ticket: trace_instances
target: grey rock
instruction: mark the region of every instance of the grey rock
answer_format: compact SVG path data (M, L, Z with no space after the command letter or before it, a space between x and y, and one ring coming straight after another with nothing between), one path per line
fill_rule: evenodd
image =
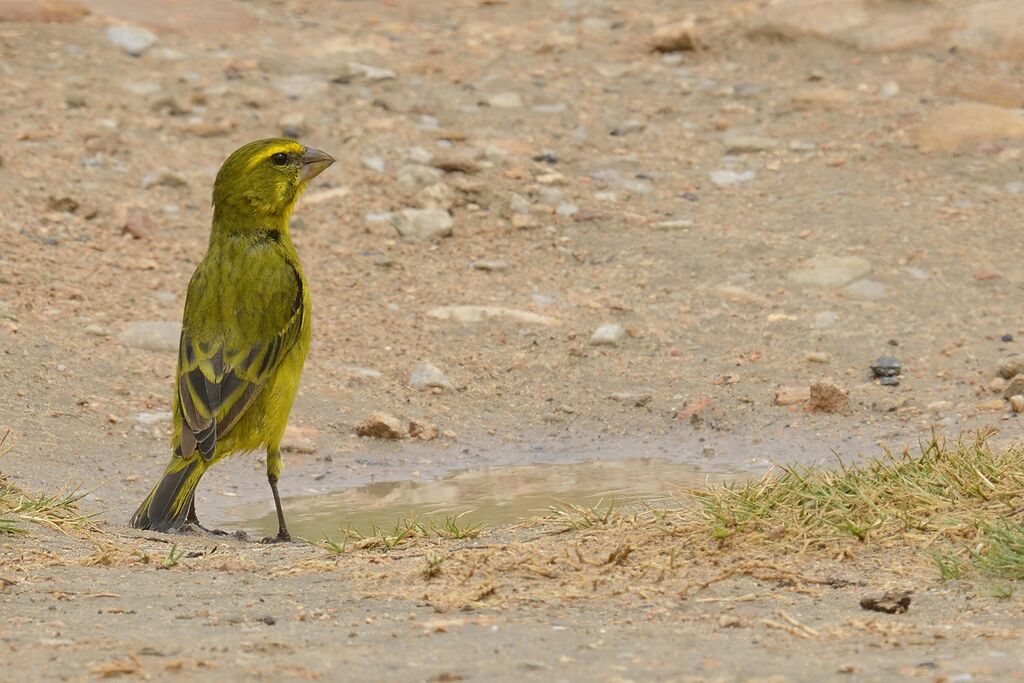
M400 184L412 187L431 185L440 181L444 174L440 169L418 164L407 164L398 169L395 177Z
M899 386L901 381L898 377L892 376L886 376L879 379L879 384L883 386Z
M131 56L138 57L157 42L157 36L152 32L142 27L127 25L108 26L106 33L109 40Z
M176 188L187 187L187 181L179 175L167 170L160 169L148 172L142 179L141 186L144 190L157 186Z
M606 323L598 327L591 336L589 342L592 345L602 345L615 346L619 345L626 336L626 330L622 325L615 323Z
M875 280L869 279L863 279L854 282L846 286L842 289L842 293L852 298L870 300L876 300L886 297L886 289L885 285Z
M900 361L894 357L890 356L883 356L876 359L870 367L876 377L893 377L901 374L902 369L902 365Z
M118 336L118 340L125 346L154 351L177 351L181 332L181 326L179 322L165 321L140 321L129 324Z
M470 262L471 268L484 271L500 271L508 269L508 262L504 260L498 260L483 259Z
M889 98L893 97L899 94L901 90L898 82L890 80L883 84L880 89L880 94L882 97Z
M674 230L682 230L690 228L694 226L694 221L691 219L674 219L672 220L660 221L654 225L655 229L667 231Z
M453 386L447 377L444 372L430 362L424 362L416 367L411 374L410 383L414 388L420 391L433 388L452 390Z
M415 209L409 208L392 215L391 223L401 237L414 239L425 240L447 237L452 234L453 220L450 214L446 210L437 208L421 209Z
M1010 181L1005 184L1004 188L1005 192L1012 194L1024 194L1024 181Z
M709 174L712 183L719 187L729 187L748 182L754 179L756 175L754 170L738 171L725 169L713 171Z
M790 274L790 279L798 283L823 286L841 287L868 274L871 270L871 264L864 259L854 256L842 257L825 254L817 256L807 261L802 268Z
M301 137L307 132L305 116L302 112L291 112L282 116L279 120L278 125L283 136L291 138L297 138Z
M393 70L364 64L357 62L349 62L348 66L354 74L366 80L375 82L380 81L393 80L397 78L397 74Z
M827 329L833 326L838 320L838 314L833 311L822 311L815 316L812 326L817 329Z
M555 187L546 186L539 189L538 195L540 202L546 205L552 206L560 203L564 194L563 190Z
M361 164L366 168L378 173L384 173L386 169L386 162L382 157L373 155L364 157L361 160Z
M503 92L492 95L487 98L487 102L491 107L505 109L511 109L520 108L523 104L521 96L517 93L513 92Z
M610 131L610 135L615 136L623 136L643 132L647 126L643 122L636 120L627 120L617 125Z
M611 400L631 405L635 407L645 407L650 403L653 397L650 392L613 392L607 397Z
M414 146L407 151L407 158L415 164L428 165L432 163L434 156L430 151L420 146Z
M156 411L152 412L141 412L136 415L136 423L142 426L153 426L171 422L172 418L172 414L167 411Z
M567 217L574 215L579 212L579 208L574 204L567 202L561 202L556 209L556 215Z
M723 142L725 143L727 153L732 154L737 154L754 153L768 151L776 149L779 145L779 141L773 138L754 135L748 135L737 133L730 133L725 135Z
M531 203L524 197L516 193L512 193L509 197L508 203L510 211L517 214L528 215L531 211Z
M92 336L102 337L106 337L110 334L108 330L104 327L100 325L96 324L91 324L86 326L84 331L88 334Z

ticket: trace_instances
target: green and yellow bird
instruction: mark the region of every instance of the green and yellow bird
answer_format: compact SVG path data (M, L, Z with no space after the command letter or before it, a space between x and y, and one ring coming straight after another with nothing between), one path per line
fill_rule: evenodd
M282 469L280 445L310 345L311 319L310 293L288 227L294 205L309 181L335 162L332 156L289 139L275 138L251 142L229 155L214 182L212 227L207 253L193 275L188 288L178 355L173 412L172 458L161 479L130 520L132 527L159 531L177 530L189 523L202 529L195 512L195 491L200 478L211 465L228 455L267 448L267 476L274 499L280 529L275 541L290 541L277 486Z

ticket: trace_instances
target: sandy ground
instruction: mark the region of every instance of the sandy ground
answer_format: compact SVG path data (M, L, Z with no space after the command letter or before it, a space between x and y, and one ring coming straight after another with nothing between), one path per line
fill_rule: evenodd
M315 299L314 344L292 421L284 496L310 495L387 480L428 480L453 471L505 465L654 456L711 473L758 473L775 461L828 461L912 445L935 429L952 433L994 423L1008 441L1020 434L999 370L1023 340L1017 243L1024 200L1020 10L1011 2L386 2L170 2L164 7L113 0L84 1L91 14L61 23L41 21L34 3L6 1L0 10L32 21L1 22L0 189L0 425L12 431L3 472L33 490L82 484L110 542L165 557L161 543L137 538L121 526L165 464L173 348L187 280L208 239L210 185L222 158L246 141L287 132L339 159L300 203L293 229ZM80 567L99 542L45 535L3 543L5 560L42 551L3 593L3 661L41 678L75 680L104 675L103 662L134 657L125 676L301 676L357 680L674 680L1007 680L1022 676L1019 600L994 601L969 586L941 587L925 563L900 573L927 594L908 615L868 617L856 606L860 585L808 596L744 577L728 590L774 594L750 605L756 629L719 627L719 604L638 597L488 604L437 632L432 602L408 590L379 596L367 571L396 560L368 551L345 557L333 571L277 572L322 550L233 546L166 571L124 560L111 567ZM231 506L269 502L258 455L227 462L204 481L198 500L207 520L231 528ZM375 441L356 437L355 425L376 410L438 428L434 440ZM152 28L155 40L132 57L105 32L122 23ZM849 397L821 412L803 401L812 382L834 386ZM881 386L868 367L883 354L903 363L899 386ZM394 226L445 220L452 219L450 236L401 236ZM442 370L448 386L418 390L410 378L424 361ZM890 580L863 565L839 563L837 571L875 589ZM781 609L819 632L811 638L766 626ZM683 42L695 36L699 49L662 53L650 47L659 29ZM495 318L452 320L449 306L488 306ZM612 345L591 343L601 325L622 326ZM76 15L70 2L48 4L51 19ZM223 572L210 563L221 552L232 558ZM210 542L184 538L182 545L208 551Z

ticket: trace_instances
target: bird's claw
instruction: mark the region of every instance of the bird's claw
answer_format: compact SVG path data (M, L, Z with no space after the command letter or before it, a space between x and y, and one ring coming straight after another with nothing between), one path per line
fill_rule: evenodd
M262 544L269 544L286 543L291 542L291 538L289 533L282 531L276 536L268 537L264 537L261 541Z

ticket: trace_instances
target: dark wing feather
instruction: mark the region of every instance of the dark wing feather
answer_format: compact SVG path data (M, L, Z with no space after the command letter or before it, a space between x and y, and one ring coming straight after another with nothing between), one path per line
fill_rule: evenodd
M177 393L182 419L180 454L187 459L197 450L207 461L215 455L217 441L231 430L258 395L282 359L299 339L304 312L302 282L297 272L290 271L291 296L285 302L263 301L267 307L283 303L291 306L286 322L273 336L245 345L224 341L225 334L212 334L207 330L191 331L186 323L182 333L179 351ZM234 338L252 338L243 330ZM203 339L195 339L193 334L207 337Z

